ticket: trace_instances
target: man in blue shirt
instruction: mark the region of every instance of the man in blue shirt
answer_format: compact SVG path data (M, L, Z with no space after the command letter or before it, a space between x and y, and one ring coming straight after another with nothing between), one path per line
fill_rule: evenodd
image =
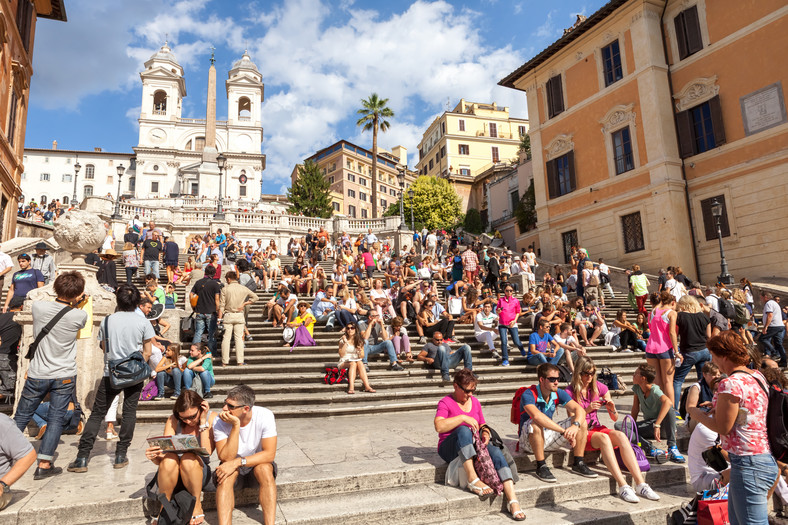
M564 353L564 349L559 346L557 341L547 332L550 324L548 320L544 319L539 319L537 332L532 332L529 338L529 348L527 356L527 362L532 365L538 365L548 362L554 365L557 365Z
M333 330L335 320L334 311L336 308L336 300L332 297L328 297L324 290L319 290L315 297L311 307L311 310L316 319L316 323L321 323L326 322L326 331Z
M590 470L583 460L588 433L585 410L563 389L558 389L559 373L558 367L549 363L543 363L537 367L538 385L533 385L522 393L520 405L520 445L523 451L534 455L537 463L536 476L544 482L555 483L556 479L547 466L545 460L545 452L553 452L561 448L572 449L574 457L572 471L584 477L595 478L599 475ZM565 407L570 417L555 423L552 418L558 406Z
M43 287L45 283L46 279L40 270L31 268L31 257L27 254L20 254L17 259L21 270L14 273L12 277L12 281L7 292L5 303L2 312L5 313L10 309L14 309L22 306L28 292L36 288Z

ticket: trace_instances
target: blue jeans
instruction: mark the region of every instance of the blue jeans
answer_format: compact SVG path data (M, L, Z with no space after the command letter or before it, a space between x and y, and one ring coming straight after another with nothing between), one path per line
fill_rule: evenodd
M471 428L466 426L462 425L454 429L444 440L440 445L438 451L440 457L449 464L452 460L461 455L463 462L477 456L473 441L473 434ZM488 442L487 449L495 468L498 473L501 482L512 479L512 473L502 452L502 450Z
M397 361L396 352L392 341L386 340L375 345L371 345L367 342L365 342L363 363L367 364L369 355L379 353L387 353L391 364Z
M183 379L183 372L178 368L176 367L171 370L172 374L162 371L163 372L158 372L155 379L158 391L158 395L164 397L164 390L165 386L173 387L175 396L180 396Z
M332 317L327 323L327 329L329 326L333 329L335 323L338 323L344 329L348 324L356 322L356 317L352 313L347 310L337 310Z
M762 334L759 339L762 343L764 347L764 354L775 358L779 358L779 362L780 366L786 366L786 353L783 344L786 331L785 327L779 326L781 327L771 327L767 328L766 334Z
M208 345L212 353L215 353L216 349L216 341L215 337L216 325L216 314L207 314L197 313L194 318L195 320L195 333L193 339L192 344L197 344L201 342L202 335L207 329L208 337Z
M705 363L712 360L709 350L705 348L701 350L684 354L684 359L681 365L676 368L673 382L675 402L675 409L678 410L681 396L681 388L686 377L694 365L697 375L699 381L702 377L702 368Z
M52 461L65 424L68 405L72 398L75 387L76 376L64 378L52 379L37 379L28 377L25 383L14 418L16 424L20 431L24 431L27 425L47 393L50 393L49 421L39 449L38 460Z
M472 359L470 346L466 344L449 354L439 348L432 366L434 368L440 369L443 376L449 375L451 370L457 367L462 360L464 368L472 370Z
M555 356L551 358L547 358L546 354L540 353L533 353L528 356L527 359L528 364L536 366L548 362L556 366L564 354L565 350L559 347L556 352Z
M749 456L739 456L729 453L731 468L728 505L728 512L731 525L768 525L768 491L777 479L778 469L775 459L769 453Z
M504 361L508 361L508 353L507 334L511 334L513 344L520 350L521 354L525 355L525 350L519 338L519 330L517 326L511 327L504 325L499 325L498 329L501 340L502 358Z
M46 401L41 403L34 413L32 418L33 420L39 428L48 425L50 403ZM79 426L65 426L71 422L73 415L73 410L67 410L65 414L63 433L76 430Z
M196 372L190 369L186 369L183 373L182 379L184 387L187 389L191 388L195 375L199 375L202 384L203 394L210 392L210 388L216 383L215 378L211 372L206 370L202 372Z
M159 279L159 266L160 264L158 260L155 261L151 260L144 260L144 269L145 275L152 274L156 276L157 280Z

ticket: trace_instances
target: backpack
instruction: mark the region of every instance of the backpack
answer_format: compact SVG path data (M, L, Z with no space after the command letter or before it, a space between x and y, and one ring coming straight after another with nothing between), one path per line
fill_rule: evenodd
M336 367L326 367L325 369L326 373L323 379L325 384L348 383L347 371L348 370L344 368L340 369Z
M519 426L521 418L521 399L526 390L531 389L536 400L537 396L536 385L533 385L529 387L520 387L516 392L513 398L512 403L510 414L510 421L511 423Z
M686 405L688 397L688 393L692 386L685 388L682 392L680 399L679 409L679 413L682 419L687 419Z
M630 419L631 427L634 431L634 434L630 436L630 443L634 452L638 466L642 472L646 472L650 470L650 464L643 450L639 444L639 434L637 429L637 425L634 419L631 415L627 414L621 422L622 424L626 419ZM618 463L622 471L629 471L624 463L620 454L619 448L615 448L615 453ZM616 426L618 429L618 424Z
M155 381L151 379L143 388L140 394L139 401L149 401L154 399L158 394L158 389Z
M736 316L736 311L734 306L732 302L719 297L718 300L718 312L726 318L733 320Z
M766 418L767 428L767 435L772 456L778 461L785 462L788 460L788 395L779 384L773 383L768 388L756 377L752 374L750 374L753 378L767 395L768 399L768 405ZM731 375L738 373L747 373L742 371L734 371Z
M246 287L251 291L256 292L257 290L257 283L253 275L249 272L250 273L245 273L240 276L243 277L247 277L247 280L245 282L241 282L239 278L239 283Z
M731 320L735 323L742 326L747 326L751 319L751 315L749 311L744 304L734 301L732 301L735 312L735 316Z
M589 286L593 287L598 286L599 286L600 283L598 275L592 269L589 279Z

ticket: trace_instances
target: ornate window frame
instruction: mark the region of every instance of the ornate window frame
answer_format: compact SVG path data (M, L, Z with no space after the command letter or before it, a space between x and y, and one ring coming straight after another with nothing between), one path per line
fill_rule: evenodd
M720 87L717 83L717 74L710 77L702 77L696 78L686 83L674 96L676 110L680 112L703 103L711 99L719 94Z
M619 81L624 81L630 73L627 68L627 51L624 42L624 32L613 33L612 31L608 31L604 35L598 45L594 50L595 61L596 59L598 84L599 92L617 85ZM622 71L622 78L618 81L606 86L605 81L604 62L601 51L605 47L613 43L617 39L619 43L619 51L621 59Z
M574 150L573 134L559 134L554 137L547 145L544 149L545 153L545 161L550 161L567 153Z
M610 108L603 118L599 120L605 146L609 178L614 178L618 176L624 176L629 173L636 171L640 166L639 151L637 138L636 117L634 110L634 102L626 105L617 105ZM633 170L617 175L615 165L615 152L612 140L612 134L628 126L630 130L630 139L632 147L633 163Z

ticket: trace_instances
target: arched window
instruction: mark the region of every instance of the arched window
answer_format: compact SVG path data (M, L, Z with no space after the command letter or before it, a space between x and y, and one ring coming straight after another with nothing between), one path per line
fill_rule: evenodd
M40 203L41 205L45 205L47 202L47 197L46 195L42 195L40 199Z
M194 146L195 151L203 151L205 146L205 137L196 137L195 140L195 148Z
M83 198L89 197L93 195L93 186L91 185L85 185L84 188L83 193L84 191L84 196Z
M191 151L192 149L192 140L189 140L186 144L184 148L187 151Z
M68 196L64 196L61 200L64 205L68 205L69 203L69 198Z
M154 115L166 115L167 103L167 95L165 91L159 90L154 93L153 112Z
M249 98L245 97L241 97L238 102L238 116L239 120L244 121L251 121L251 103Z
M95 166L91 164L87 164L85 168L85 179L88 180L93 180L95 175Z

